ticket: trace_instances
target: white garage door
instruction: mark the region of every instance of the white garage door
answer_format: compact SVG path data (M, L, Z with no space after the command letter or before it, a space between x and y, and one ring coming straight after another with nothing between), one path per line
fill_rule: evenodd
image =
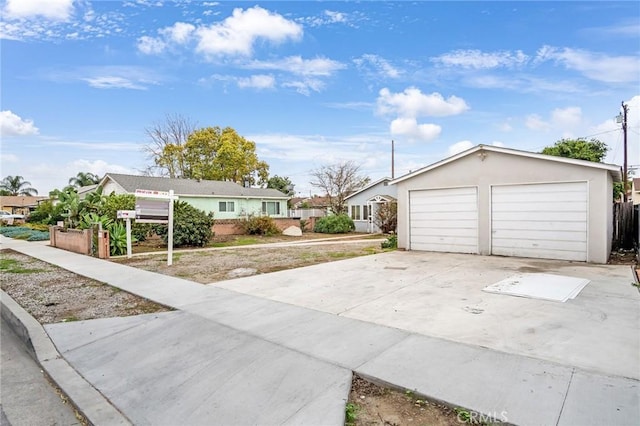
M478 253L478 221L477 188L473 187L412 191L409 195L410 217L410 250L416 250L467 253Z
M588 187L586 182L576 182L572 183L560 183L502 186L492 186L492 253L499 255L585 261L587 260Z

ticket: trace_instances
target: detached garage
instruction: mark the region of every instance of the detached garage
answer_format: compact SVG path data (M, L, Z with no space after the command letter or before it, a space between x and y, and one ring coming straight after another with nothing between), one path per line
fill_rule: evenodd
M392 181L398 188L398 245L404 249L568 260L606 263L610 254L612 230L613 183L621 181L621 170L618 166L551 156L491 146L480 145Z

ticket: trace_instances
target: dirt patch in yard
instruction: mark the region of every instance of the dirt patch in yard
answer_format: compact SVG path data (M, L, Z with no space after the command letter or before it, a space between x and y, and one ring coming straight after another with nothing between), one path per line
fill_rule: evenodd
M166 307L105 284L73 273L58 267L11 250L0 250L0 272L2 276L0 287L41 324L114 317L123 317L172 310Z
M418 397L410 391L403 392L376 385L354 374L347 409L347 425L358 426L371 426L412 425L449 426L458 426L468 421L469 413L463 410L454 410L448 407Z
M383 252L379 241L373 241L359 242L341 242L319 245L303 245L276 247L250 248L225 248L205 251L187 250L174 253L173 265L169 267L166 263L167 259L166 254L158 255L146 255L129 259L125 258L112 259L112 261L150 271L187 279L204 284L207 284L229 279L232 271L240 269L247 270L253 270L255 274L266 273L340 260Z

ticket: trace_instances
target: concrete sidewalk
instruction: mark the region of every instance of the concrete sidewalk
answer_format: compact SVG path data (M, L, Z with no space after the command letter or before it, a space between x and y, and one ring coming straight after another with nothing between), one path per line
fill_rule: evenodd
M12 249L177 309L169 313L49 325L45 329L66 361L130 421L138 424L344 424L344 408L352 371L380 382L411 390L448 404L474 410L499 420L522 425L637 425L640 408L640 383L633 379L597 374L572 367L411 333L396 329L169 277L36 244L2 238L3 247ZM65 383L57 383L66 391Z

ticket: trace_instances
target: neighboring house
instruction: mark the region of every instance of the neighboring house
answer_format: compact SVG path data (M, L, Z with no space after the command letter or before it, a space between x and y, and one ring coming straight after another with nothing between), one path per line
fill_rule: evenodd
M397 187L388 184L392 180L386 177L368 185L356 192L346 197L345 200L347 204L347 211L349 215L354 222L357 232L377 233L381 231L375 224L373 220L378 209L381 205L393 202L396 202L397 194Z
M19 214L27 216L36 209L39 203L48 199L48 197L42 196L0 196L0 209L8 212L12 214Z
M327 215L329 210L329 198L316 195L304 198L302 197L295 197L290 200L291 209L289 212L289 217L299 217L302 219L307 219L311 217L323 217Z
M631 198L633 205L636 205L640 204L640 178L633 178L632 181Z
M556 259L606 263L610 255L613 230L613 182L621 182L621 170L619 166L540 154L498 147L479 145L468 150L393 180L398 192L398 247L406 249Z
M267 215L273 217L287 217L287 204L288 196L275 189L247 188L233 182L183 179L129 175L111 173L107 173L99 183L103 188L103 195L118 194L134 194L137 189L160 191L172 191L178 196L180 201L184 201L205 212L214 212L214 219L235 219L245 217L249 215Z
M96 190L99 185L97 184L94 184L90 185L84 186L77 188L77 193L80 199L83 200L86 196L88 194Z

